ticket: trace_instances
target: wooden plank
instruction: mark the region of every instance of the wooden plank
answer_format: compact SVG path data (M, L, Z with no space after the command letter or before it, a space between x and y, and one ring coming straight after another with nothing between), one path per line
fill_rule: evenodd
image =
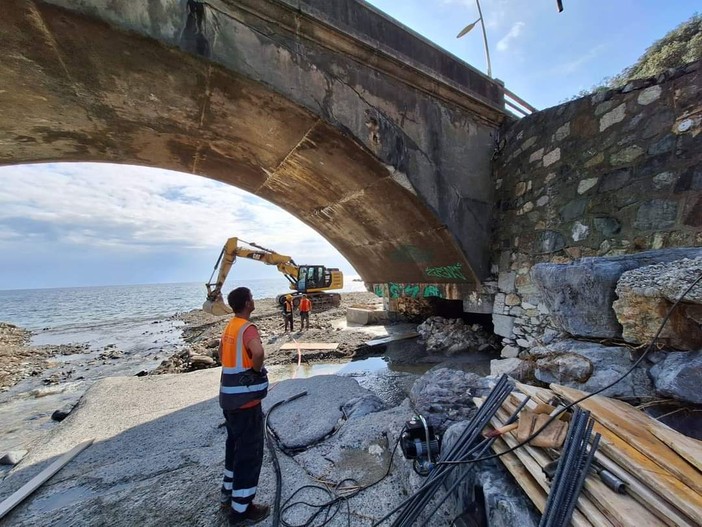
M62 468L82 451L93 443L94 439L90 439L81 443L52 463L1 503L0 504L0 519L1 519L33 492L54 475Z
M633 446L634 437L626 438L621 437L598 421L595 425L593 430L601 434L600 450L620 466L637 475L642 482L650 488L656 490L658 494L686 515L695 524L702 525L702 496L656 462L641 452ZM591 414L596 418L596 411ZM591 398L584 403L591 402ZM634 429L634 435L638 432ZM584 407L583 403L579 405Z
M592 474L585 479L583 491L604 515L605 514L615 526L626 527L638 527L646 525L654 525L658 524L658 518L630 495L617 494L607 487L596 475ZM539 463L544 465L552 459L542 449L526 446L526 448ZM507 402L503 407L505 411L504 417L510 414L516 409L516 405Z
M327 343L293 342L288 342L284 344L278 349L283 350L336 350L340 343Z
M581 495L578 500L576 509L574 510L571 522L574 527L584 527L588 526L601 527L613 527L611 522L606 519L602 513L583 496ZM550 484L546 478L542 470L542 465L539 464L523 446L514 451L517 457L538 484L547 494L550 490ZM514 447L518 442L516 438L511 435L511 432L500 437L509 447ZM492 426L496 428L503 426L504 422L494 416L491 420ZM584 508L587 512L583 513Z
M374 346L384 344L395 341L403 340L417 337L418 333L416 331L407 332L395 335L391 335L384 337L367 341L364 344L368 346Z
M661 441L666 444L699 471L702 471L702 442L686 436L655 420L652 421L648 426L649 431ZM699 475L702 479L702 474Z
M659 464L661 468L671 473L696 492L702 495L702 479L698 470L687 462L666 444L651 433L648 427L652 419L642 412L623 402L598 395L579 403L581 407L591 411L594 418L630 444L640 452ZM588 393L575 389L553 384L552 390L572 402Z
M607 456L607 450L602 442L594 458L605 468L615 474L627 484L627 492L659 519L664 524L671 527L695 527L699 525L689 518L678 508L656 492L657 486L650 487L636 476L642 474L638 466L634 467L629 463L618 464ZM528 407L534 405L538 402L544 402L551 399L552 394L550 390L522 385L526 387L523 391L529 392L535 402L526 403ZM520 403L526 395L514 392L509 396L515 399L515 405ZM595 424L594 430L598 431L602 428L600 424ZM625 454L620 458L626 461ZM624 444L623 448L630 448ZM645 476L648 476L648 472L644 472Z
M530 474L519 460L514 453L503 454L509 447L506 444L502 439L498 438L492 445L492 450L496 453L501 454L499 458L502 463L512 475L538 510L543 514L547 501L547 495Z

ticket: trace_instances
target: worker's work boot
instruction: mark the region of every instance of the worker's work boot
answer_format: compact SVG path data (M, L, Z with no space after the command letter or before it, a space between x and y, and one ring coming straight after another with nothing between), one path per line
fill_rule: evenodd
M229 517L229 525L233 527L254 525L262 521L268 517L270 512L270 507L266 505L262 505L250 504L244 513L239 513L232 511Z

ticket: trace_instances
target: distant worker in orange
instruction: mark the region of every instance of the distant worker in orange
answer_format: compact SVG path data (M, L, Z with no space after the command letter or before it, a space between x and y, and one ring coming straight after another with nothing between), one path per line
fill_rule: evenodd
M293 299L292 295L288 294L285 298L284 302L282 306L285 325L285 332L294 331L293 325L294 323L293 312L294 306Z
M305 321L306 323L306 329L309 330L309 317L312 307L312 303L307 297L307 295L303 295L300 301L299 308L301 320L301 330L305 330Z

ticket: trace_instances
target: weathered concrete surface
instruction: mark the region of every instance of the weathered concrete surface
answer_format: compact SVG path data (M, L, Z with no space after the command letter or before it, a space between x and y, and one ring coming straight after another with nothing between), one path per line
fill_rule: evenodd
M39 525L65 525L129 527L134 526L225 526L227 521L219 512L219 487L223 470L225 429L219 425L224 421L217 400L219 368L186 374L106 379L94 384L71 415L58 426L48 439L33 449L4 481L0 489L0 500L4 499L62 454L87 438L94 437L96 441L6 517L2 524L24 527ZM411 489L408 485L409 464L396 454L391 476L370 491L349 500L352 526L368 524L396 506ZM393 410L395 417L375 424L373 429L378 438L387 433L387 440L366 452L380 460L389 460L387 445L393 446L400 422L409 412L406 405ZM283 479L283 501L303 485L316 483L299 463L284 455L279 455ZM275 477L270 457L266 451L256 501L272 504L275 488ZM337 437L344 444L363 448L364 436L354 440L350 429ZM292 511L284 518L292 524L303 524L309 511ZM347 516L343 510L329 526L347 526ZM367 474L359 467L359 478L375 474L377 467L368 467ZM372 419L373 414L350 422ZM260 525L266 527L272 524L269 519Z
M274 404L304 391L309 392L305 396L286 404L275 410L269 420L269 425L276 433L282 445L291 449L300 449L316 444L335 431L340 426L343 415L341 407L350 400L356 397L369 394L368 390L361 388L353 378L324 375L303 379L292 379L279 382L264 400L263 406L265 413Z
M488 274L488 244L493 193L489 165L493 147L492 133L505 118L498 85L356 0L294 2L250 0L218 0L200 5L201 13L188 13L184 0L137 3L126 0L6 0L0 26L0 41L5 55L0 67L0 164L52 161L101 161L160 167L206 176L242 188L288 210L328 239L370 283L449 284L459 299Z

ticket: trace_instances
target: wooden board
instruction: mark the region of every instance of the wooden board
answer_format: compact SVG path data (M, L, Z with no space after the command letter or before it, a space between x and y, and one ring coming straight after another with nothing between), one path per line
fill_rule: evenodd
M93 443L94 439L90 439L81 443L52 463L1 503L0 504L0 519L2 518L27 497L55 474L82 451Z
M374 346L379 345L386 344L390 342L408 339L417 337L418 335L417 331L413 331L395 335L390 335L386 337L375 339L370 340L363 343L368 346Z
M295 343L293 342L289 342L282 345L279 349L282 350L335 350L339 347L339 343L321 343L299 342Z
M627 404L617 400L598 395L586 400L578 404L583 408L591 411L595 419L644 454L698 493L702 495L702 479L698 470L692 466L667 445L650 432L648 427L652 420L649 416ZM586 392L563 386L552 384L552 390L572 402L584 396Z
M619 439L619 445L623 455L618 457L614 454L613 458L619 459L619 465L607 456L613 453L604 447L605 443L601 442L600 447L594 457L602 466L618 476L627 484L627 492L635 498L664 524L671 527L699 527L696 523L687 516L674 504L666 500L664 496L658 494L658 485L649 487L652 473L645 471L641 472L641 467L627 462L626 452L633 449ZM518 385L520 390L531 395L534 402L527 403L528 407L539 402L544 402L552 398L553 392L547 389L533 387L526 385ZM513 392L510 397L515 399L516 405L523 400L525 395ZM601 424L595 424L594 431L602 430ZM663 488L667 488L666 481Z
M577 506L573 513L571 520L572 527L584 527L588 526L601 527L613 527L612 523L605 518L582 494L578 499ZM524 446L514 451L519 460L537 483L547 494L550 490L550 484L546 478L542 470L542 465L536 460L532 456ZM509 433L508 433L500 437L510 448L515 446L519 441ZM494 416L490 423L496 428L504 425L504 421ZM587 512L583 513L584 508Z
M682 512L695 524L702 525L702 496L645 454L641 452L633 446L634 437L626 439L621 437L598 421L592 430L601 434L600 450L619 465L637 476L643 483L656 492ZM592 398L580 403L581 407L592 401ZM596 412L592 412L593 417L597 418ZM635 428L632 435L639 433ZM655 455L652 451L650 455Z
M597 507L615 526L626 527L638 527L657 524L659 519L630 495L618 494L607 487L594 473L585 478L583 491ZM531 447L527 445L526 449L540 464L544 465L552 460L543 449ZM510 402L506 402L503 408L507 412L503 415L511 414L517 407Z
M508 453L500 456L499 458L502 463L512 475L538 510L543 514L547 501L547 495L530 474L519 460L514 453ZM492 450L496 453L501 454L509 448L503 440L498 438L492 445Z
M702 471L702 442L686 436L655 420L647 426L650 432L676 452L699 471ZM700 476L702 479L702 472Z

